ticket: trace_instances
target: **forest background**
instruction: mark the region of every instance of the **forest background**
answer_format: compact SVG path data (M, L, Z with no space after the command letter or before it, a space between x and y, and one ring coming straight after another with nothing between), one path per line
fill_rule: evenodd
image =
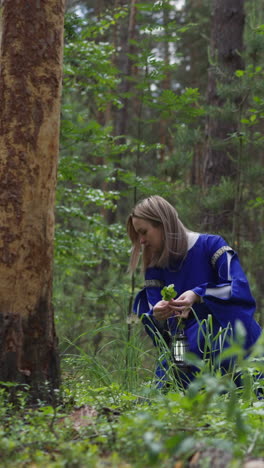
M220 17L216 20L223 25L220 32L211 20L211 1L182 1L153 2L69 1L65 24L65 42L63 98L59 176L57 193L54 303L61 350L69 349L68 342L72 342L93 355L106 352L105 345L111 342L111 356L120 338L125 336L124 325L131 313L132 297L143 281L139 272L132 280L127 273L130 246L125 229L126 218L137 199L156 193L168 199L177 209L185 225L193 231L219 233L237 250L257 301L257 319L263 325L263 195L263 136L264 96L263 65L264 45L263 24L264 8L262 2L245 1L245 22L236 27L228 17L225 25Z

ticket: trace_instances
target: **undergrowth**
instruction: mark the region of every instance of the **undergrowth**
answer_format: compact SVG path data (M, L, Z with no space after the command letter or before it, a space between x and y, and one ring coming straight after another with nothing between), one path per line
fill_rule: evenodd
M187 390L183 391L173 384L163 389L154 388L153 369L144 368L149 354L152 362L153 350L143 350L136 330L128 344L124 339L118 343L116 361L112 355L110 365L106 365L107 345L102 349L102 353L92 357L71 345L71 353L64 352L62 360L63 383L54 405L46 405L41 401L33 407L27 404L28 389L16 387L16 405L9 400L8 384L2 384L0 395L1 436L0 441L0 467L43 467L48 468L101 467L172 468L176 466L190 467L190 460L196 460L196 466L212 466L212 454L223 459L224 466L237 467L243 466L244 460L264 457L264 435L263 431L264 401L256 391L263 387L263 381L255 379L257 372L264 371L262 359L258 356L263 355L263 337L256 346L250 358L245 360L242 351L236 369L243 381L243 388L237 388L231 374L223 376L218 370L214 370L203 361L200 372ZM239 356L238 342L233 347Z

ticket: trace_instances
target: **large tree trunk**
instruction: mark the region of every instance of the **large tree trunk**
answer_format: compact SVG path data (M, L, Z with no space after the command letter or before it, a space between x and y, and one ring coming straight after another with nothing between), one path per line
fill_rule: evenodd
M243 51L244 11L244 0L213 0L213 8L211 38L211 65L209 69L208 86L208 102L211 112L207 121L206 132L207 142L204 154L203 177L205 188L218 185L223 177L230 177L234 180L237 176L238 146L230 136L238 131L239 119L239 110L241 98L236 88L234 72L238 69L243 69L244 65L241 55ZM232 202L222 207L222 213L211 213L206 223L215 229L221 228L225 222L230 224L230 217L233 207ZM230 85L227 93L226 85Z
M0 380L30 384L33 398L47 398L45 385L48 381L50 389L59 386L59 365L52 304L52 278L54 219L54 206L56 183L59 136L59 126L62 66L64 0L28 0L24 2L17 0L4 0L2 6L2 24L0 92L1 113L0 122L0 201L1 205L0 222Z

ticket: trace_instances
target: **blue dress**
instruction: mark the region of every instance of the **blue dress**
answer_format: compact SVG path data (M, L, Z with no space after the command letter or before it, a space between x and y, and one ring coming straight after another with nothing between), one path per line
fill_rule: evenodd
M148 268L145 274L146 286L137 294L134 304L134 312L141 318L147 332L152 339L155 346L158 342L157 337L162 330L160 324L153 316L153 306L162 299L161 294L162 287L173 283L178 296L187 290L191 290L201 297L201 303L195 303L193 307L195 314L191 314L185 321L185 331L190 351L200 358L204 357L204 347L205 339L201 327L205 328L205 321L210 313L212 317L213 329L211 340L211 350L217 355L220 348L227 347L229 343L228 338L220 347L219 339L214 339L220 330L227 329L225 336L235 335L235 323L239 320L243 325L246 332L244 344L244 349L248 350L258 340L262 330L254 318L256 305L251 293L247 279L235 251L228 246L222 237L208 234L197 234L184 260L170 268ZM169 318L166 325L168 336L175 335L177 328L177 319ZM166 363L162 365L158 367L156 373L159 379L164 379ZM221 363L222 371L226 371L230 362ZM189 380L193 379L193 369L189 376Z

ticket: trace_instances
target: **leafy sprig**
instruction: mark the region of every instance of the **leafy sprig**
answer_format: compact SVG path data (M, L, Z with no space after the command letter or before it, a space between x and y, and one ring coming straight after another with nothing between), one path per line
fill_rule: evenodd
M163 300L168 301L169 301L177 296L177 292L176 292L173 284L171 284L162 288L161 293Z

